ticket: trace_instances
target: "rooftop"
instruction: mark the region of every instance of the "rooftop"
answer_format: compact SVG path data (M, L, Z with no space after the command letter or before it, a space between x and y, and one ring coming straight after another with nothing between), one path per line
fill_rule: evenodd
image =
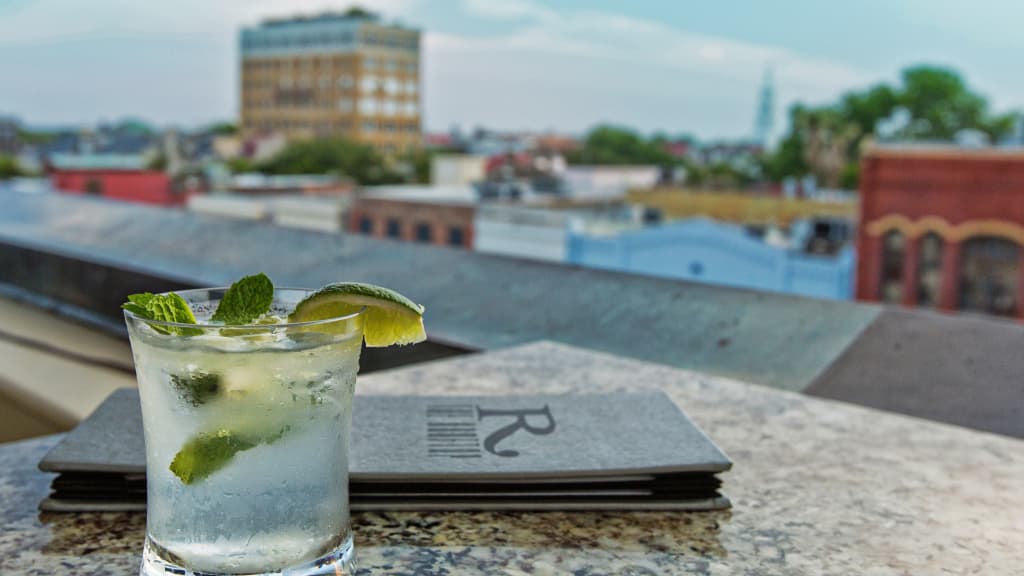
M146 169L146 159L144 155L134 154L77 154L55 153L50 155L49 161L56 169L67 170L141 170Z
M384 199L404 202L457 205L474 205L478 203L479 195L472 186L439 186L397 185L395 186L369 186L361 188L359 196L366 199Z
M890 143L874 143L863 152L863 157L880 156L937 157L953 160L969 161L976 158L1024 159L1024 146L1017 145L1003 146L961 146L945 142L926 143L920 142L894 142Z
M1011 351L1024 346L1024 327L1016 323L787 296L478 254L343 234L324 234L90 198L1 192L4 209L0 214L0 282L8 296L45 304L124 337L118 307L128 293L222 284L261 269L283 285L319 286L342 277L392 286L427 306L430 343L414 349L426 354L495 349L542 340L551 340L631 358L737 378L767 386L819 395L1024 438L1024 418L1020 417L1019 374L1024 373L1024 357Z
M343 12L333 11L326 11L318 14L300 15L296 15L288 17L274 18L269 18L262 21L260 26L267 27L273 27L288 24L310 22L349 21L371 21L375 22L380 20L380 16L373 12L357 8L353 8Z

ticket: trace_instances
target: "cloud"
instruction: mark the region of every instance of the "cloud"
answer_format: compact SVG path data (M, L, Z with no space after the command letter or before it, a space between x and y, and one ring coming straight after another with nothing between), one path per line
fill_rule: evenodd
M434 129L479 124L508 128L555 128L580 132L602 120L632 125L643 130L692 131L705 136L742 136L752 131L758 90L766 66L775 70L780 128L786 103L795 99L826 102L844 90L870 83L872 75L844 64L774 46L696 33L661 22L592 9L554 10L535 0L467 0L442 6L426 0L379 0L360 3L391 18L426 24L423 39L425 125ZM6 94L5 110L35 121L87 121L129 113L164 122L189 122L237 115L237 30L267 17L346 8L348 0L179 0L175 2L139 2L131 0L0 0L0 57L15 89Z
M252 25L265 18L285 14L306 14L345 9L348 4L333 0L181 0L171 2L140 2L133 0L33 0L6 5L0 2L0 44L34 44L67 40L155 35L162 36L181 36L205 34L223 34L242 25ZM421 0L371 0L360 4L389 17L411 13L417 10Z
M510 2L465 0L462 6L468 15L504 23L505 32L487 36L426 34L428 121L434 127L456 121L459 113L483 122L485 117L502 118L506 128L520 127L534 117L537 123L581 130L598 121L617 118L645 129L694 130L703 133L742 136L751 132L758 88L767 67L773 68L779 102L785 103L796 98L813 101L833 99L841 92L871 82L873 75L853 67L779 47L694 33L658 22L595 10L564 10L557 13L536 2L517 0ZM781 126L785 107L779 107L776 125ZM458 101L464 104L448 109L448 103ZM473 94L473 102L465 102L467 93ZM501 114L486 111L500 108Z
M487 0L466 0L463 5L467 13L476 16L496 20L512 20L525 18L550 20L556 17L556 12L529 0L505 0L501 1Z

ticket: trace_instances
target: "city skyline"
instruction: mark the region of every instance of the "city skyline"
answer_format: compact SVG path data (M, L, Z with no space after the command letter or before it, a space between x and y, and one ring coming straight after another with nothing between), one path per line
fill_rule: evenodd
M612 2L460 1L384 0L360 3L385 17L423 30L424 126L431 131L480 126L517 130L555 130L577 134L602 121L625 125L646 132L690 133L702 138L741 138L753 135L760 86L766 68L773 68L776 83L775 136L786 128L786 109L794 102L822 103L836 99L842 92L895 78L901 68L921 61L954 67L999 111L1024 108L1024 80L1007 73L1014 51L1024 46L1010 25L1024 9L1009 2L987 2L968 9L951 3L903 2L898 12L880 2L826 7L804 0L786 2L786 10L737 1L699 7L651 2L622 6ZM9 67L10 88L0 98L0 113L15 115L31 126L87 124L135 116L160 125L197 126L214 120L238 120L238 35L241 28L267 17L346 9L348 2L258 0L135 5L121 0L103 0L84 6L65 0L10 0L0 3L0 59Z

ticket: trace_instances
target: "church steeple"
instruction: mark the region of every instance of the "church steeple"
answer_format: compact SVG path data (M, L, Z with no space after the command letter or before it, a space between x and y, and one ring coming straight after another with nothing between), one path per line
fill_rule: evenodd
M768 145L774 125L774 86L772 70L769 66L765 71L764 80L760 93L754 130L754 138L757 143L764 147Z

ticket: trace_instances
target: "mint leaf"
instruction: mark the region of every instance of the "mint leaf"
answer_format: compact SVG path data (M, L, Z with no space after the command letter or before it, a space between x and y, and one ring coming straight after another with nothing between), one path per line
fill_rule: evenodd
M183 483L187 485L207 477L226 466L238 452L250 449L262 444L270 444L282 438L292 427L286 425L274 433L263 436L239 434L226 429L220 429L212 433L201 433L189 440L175 456L169 468Z
M220 392L220 375L197 370L184 375L170 374L170 382L183 398L193 406L198 407L215 397Z
M169 468L184 484L190 484L197 480L203 479L225 466L238 452L255 447L259 442L249 438L242 437L228 430L222 429L212 433L202 433L188 441L175 456Z
M194 315L188 304L180 295L173 293L158 295L150 293L128 295L129 302L122 304L122 308L144 319L178 323L193 324L197 323ZM168 327L150 324L153 329L163 334L175 334L183 336L193 336L202 334L202 330L179 327Z
M231 285L220 302L211 320L231 325L238 325L247 324L269 311L273 299L274 289L271 280L263 273L244 277Z

